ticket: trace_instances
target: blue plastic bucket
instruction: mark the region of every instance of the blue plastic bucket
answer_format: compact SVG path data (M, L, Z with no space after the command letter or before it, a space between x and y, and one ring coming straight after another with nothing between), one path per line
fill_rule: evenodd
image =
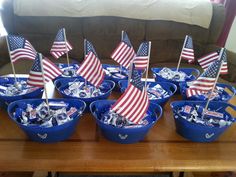
M152 128L162 115L162 109L159 105L151 103L148 110L148 114L150 115L147 120L150 123L142 127L130 128L120 128L105 124L100 120L101 118L101 114L102 114L109 110L110 106L115 103L115 100L99 100L91 103L90 108L91 112L95 118L96 122L100 129L104 137L111 141L118 142L116 143L126 144L135 143L144 139L144 138L150 129Z
M85 112L87 112L89 111L89 107L90 103L91 103L96 100L107 99L110 95L114 87L115 87L115 83L112 81L108 80L104 80L102 84L103 84L105 91L104 89L105 94L96 97L88 98L80 98L68 95L64 93L64 89L68 87L68 83L71 82L75 81L75 79L77 79L79 81L84 81L84 79L80 77L77 77L79 78L62 78L55 81L54 84L57 90L60 94L61 95L65 98L74 98L82 100L86 103L87 106L86 107Z
M111 80L115 82L115 86L114 91L120 92L119 91L118 82L122 80L127 80L128 78L127 73L127 69L123 67L122 68L122 72L120 73L127 76L123 78L118 78L113 76L115 75L107 75L106 73L105 78L107 80ZM103 68L107 70L107 68L111 67L112 68L119 68L120 70L120 66L116 65L106 64L102 64ZM118 71L117 73L119 73Z
M175 123L176 128L176 132L183 137L191 141L196 142L211 142L217 140L220 135L224 133L224 131L228 129L231 126L217 127L212 127L194 123L188 121L181 117L181 115L177 113L177 112L179 108L185 106L183 105L188 105L193 106L197 104L197 105L201 105L205 107L206 103L206 101L175 101L171 103L171 105L173 112ZM224 102L219 102L211 101L208 107L212 110L218 109L218 113L219 112L230 115L224 110L228 107L231 107L232 109L236 109L236 108L229 104Z
M31 92L25 94L13 96L8 96L0 95L0 99L2 104L0 104L4 107L8 105L10 103L17 100L32 98L41 98L44 90L44 88L38 88L36 89ZM14 77L0 77L0 85L5 86L8 84L14 84L15 82L15 81ZM27 81L27 78L17 78L17 81Z
M186 90L188 87L186 83L181 83L179 84L180 88L180 92L182 96L183 99L194 100L199 100L204 101L208 98L206 98L202 96L195 95L188 98L186 94ZM232 86L228 84L221 83L217 83L216 86L222 87L224 88L228 88L232 93L233 94L229 95L222 100L222 98L216 98L211 101L224 101L226 102L232 98L236 93L236 89Z
M68 65L69 64L64 63L56 63L56 64L62 71L69 66ZM62 78L75 78L80 76L76 75L78 76L67 76L62 74L62 75L59 76L54 79L54 81ZM70 68L76 71L78 70L79 66L77 63L70 63L69 65Z
M179 93L179 84L182 83L192 81L196 79L200 74L200 71L198 69L192 68L179 68L179 71L181 71L185 73L189 76L191 75L191 77L185 80L180 82L166 79L158 75L158 73L164 68L151 68L151 69L153 73L153 77L154 77L156 81L161 82L170 82L174 84L178 87L176 93ZM169 68L173 71L176 71L176 68Z
M80 115L75 116L72 121L70 121L64 124L52 127L47 128L41 127L37 125L31 126L27 126L20 123L15 119L13 114L16 108L20 108L25 109L24 105L29 104L36 106L46 100L40 99L24 99L26 100L21 100L13 102L8 106L8 113L10 117L13 121L17 123L17 124L27 135L31 140L38 142L47 143L51 143L65 140L69 138L73 133L75 130L80 117ZM86 106L85 102L82 101L77 99L49 99L49 104L52 100L53 102L58 101L62 101L70 104L67 108L68 111L71 107L74 107L82 111L84 111L84 110Z
M177 86L175 84L168 82L147 82L147 86L148 84L150 89L151 88L158 84L169 93L169 96L165 98L160 99L150 100L152 103L161 105L162 107L165 106L165 105L168 101L175 93L177 89ZM126 80L122 80L124 81L119 81L120 92L121 90L122 94L126 89L128 85L128 81Z

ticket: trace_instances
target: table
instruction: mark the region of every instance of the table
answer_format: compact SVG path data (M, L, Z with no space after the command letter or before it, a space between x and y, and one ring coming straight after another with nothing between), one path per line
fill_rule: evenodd
M236 125L231 126L216 142L203 144L204 143L194 143L186 140L180 136L175 131L175 127L169 103L174 100L181 99L180 95L176 95L170 100L164 108L164 113L162 117L151 130L143 141L135 144L131 144L127 145L114 143L107 140L102 136L91 114L84 114L78 124L77 129L71 138L63 142L51 144L42 144L30 141L23 132L14 122L9 119L6 110L0 108L0 171L50 171L92 173L152 173L166 171L231 171L236 170ZM49 97L60 97L54 89L52 82L47 87L49 91ZM119 97L119 93L113 93L108 99L115 99Z

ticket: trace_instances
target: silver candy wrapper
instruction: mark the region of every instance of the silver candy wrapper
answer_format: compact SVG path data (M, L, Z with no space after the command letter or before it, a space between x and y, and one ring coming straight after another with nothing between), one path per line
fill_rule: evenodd
M28 86L26 82L24 81L19 81L14 84L9 84L5 86L0 86L0 95L3 96L12 96L23 95L31 92L35 90L36 89L38 88L36 87L34 87Z
M119 79L123 79L127 77L128 73L128 71L124 69L121 70L121 72L120 72L120 68L118 67L106 67L108 68L104 69L105 72L107 76L108 76Z
M181 71L173 71L169 68L164 67L161 71L158 72L160 73L156 73L161 77L169 80L177 81L182 82L180 81L185 81L189 76L185 73Z
M49 108L45 102L42 102L41 104L34 108L31 104L28 104L24 112L21 108L17 108L14 114L14 116L18 122L22 124L27 126L36 125L47 128L64 124L72 120L75 115L79 115L83 112L81 110L77 110L75 107L71 107L67 112L66 107L62 107L59 105L54 105L53 108L58 108L56 109L52 109L51 106Z
M231 95L224 90L225 89L224 87L216 86L216 87L212 93L211 95L211 92L202 93L195 96L204 99L202 100L207 100L210 96L210 100L218 100L225 101L229 100L232 95ZM191 82L186 84L189 86L191 85Z
M64 91L64 93L67 95L76 97L81 98L90 98L99 96L104 94L105 93L100 90L101 89L94 87L96 86L88 85L86 87L84 82L75 81L77 82L74 82L67 84L69 85L68 88L67 87Z
M160 84L157 84L153 87L149 87L148 85L148 94L149 100L152 100L165 98L170 96L170 93L164 89L162 87Z
M67 77L76 77L77 75L76 71L78 70L79 66L76 64L75 64L71 66L67 66L65 67L66 64L59 64L58 66L62 71L62 76Z
M113 111L111 110L108 111L104 114L103 115L101 121L105 122L103 123L105 124L120 128L136 128L141 127L148 124L148 121L144 119L147 115L137 124L135 124L130 121L126 118L122 116L121 116Z
M200 105L193 106L187 105L185 105L178 110L177 114L180 115L180 117L188 121L206 126L215 127L222 127L231 125L233 121L230 118L227 114L225 114L221 113L216 110L209 110L205 112L204 116L202 116L203 114L204 107L203 107ZM175 118L179 118L177 117L179 116L175 115Z

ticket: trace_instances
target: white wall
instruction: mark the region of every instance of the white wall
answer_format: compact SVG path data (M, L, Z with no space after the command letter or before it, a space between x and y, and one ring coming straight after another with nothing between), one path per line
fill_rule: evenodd
M1 18L1 14L0 16L0 36L6 35L7 34L4 27L3 26ZM2 7L2 4L3 0L0 0L0 11Z
M227 39L225 47L229 50L235 52L236 54L236 16L234 20L234 21L230 30L230 32Z

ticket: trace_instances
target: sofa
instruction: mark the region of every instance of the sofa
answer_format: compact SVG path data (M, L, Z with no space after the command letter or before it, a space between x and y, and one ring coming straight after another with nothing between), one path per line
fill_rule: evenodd
M195 58L198 58L209 52L213 51L219 47L216 43L224 23L225 14L225 10L223 6L215 4L212 4L212 15L209 27L205 28L197 25L178 22L167 20L152 20L136 19L114 16L73 17L53 16L20 16L14 13L13 0L9 0L4 2L1 12L3 22L6 29L9 34L22 35L32 43L36 50L51 58L54 61L50 55L49 51L56 34L59 28L65 27L67 34L67 38L73 46L73 50L69 54L70 58L75 62L81 62L83 59L83 39L85 38L91 41L95 47L99 57L102 61L102 63L114 63L114 61L110 59L110 55L120 40L121 31L125 30L129 36L135 49L137 49L141 41L146 40L150 40L152 44L150 67L165 66L176 66L178 61L184 38L186 34L191 35L193 38L195 54ZM6 45L5 38L1 36L0 41L1 50L0 51L0 75L12 73L11 72L8 53ZM228 60L229 74L221 77L223 78L222 82L230 82L234 84L236 80L236 73L233 71L236 65L236 54L228 51ZM16 73L28 73L28 72L33 61L19 61L16 67ZM182 61L181 67L192 67L186 62ZM63 62L66 61L62 58L54 62ZM199 68L197 61L192 65Z

